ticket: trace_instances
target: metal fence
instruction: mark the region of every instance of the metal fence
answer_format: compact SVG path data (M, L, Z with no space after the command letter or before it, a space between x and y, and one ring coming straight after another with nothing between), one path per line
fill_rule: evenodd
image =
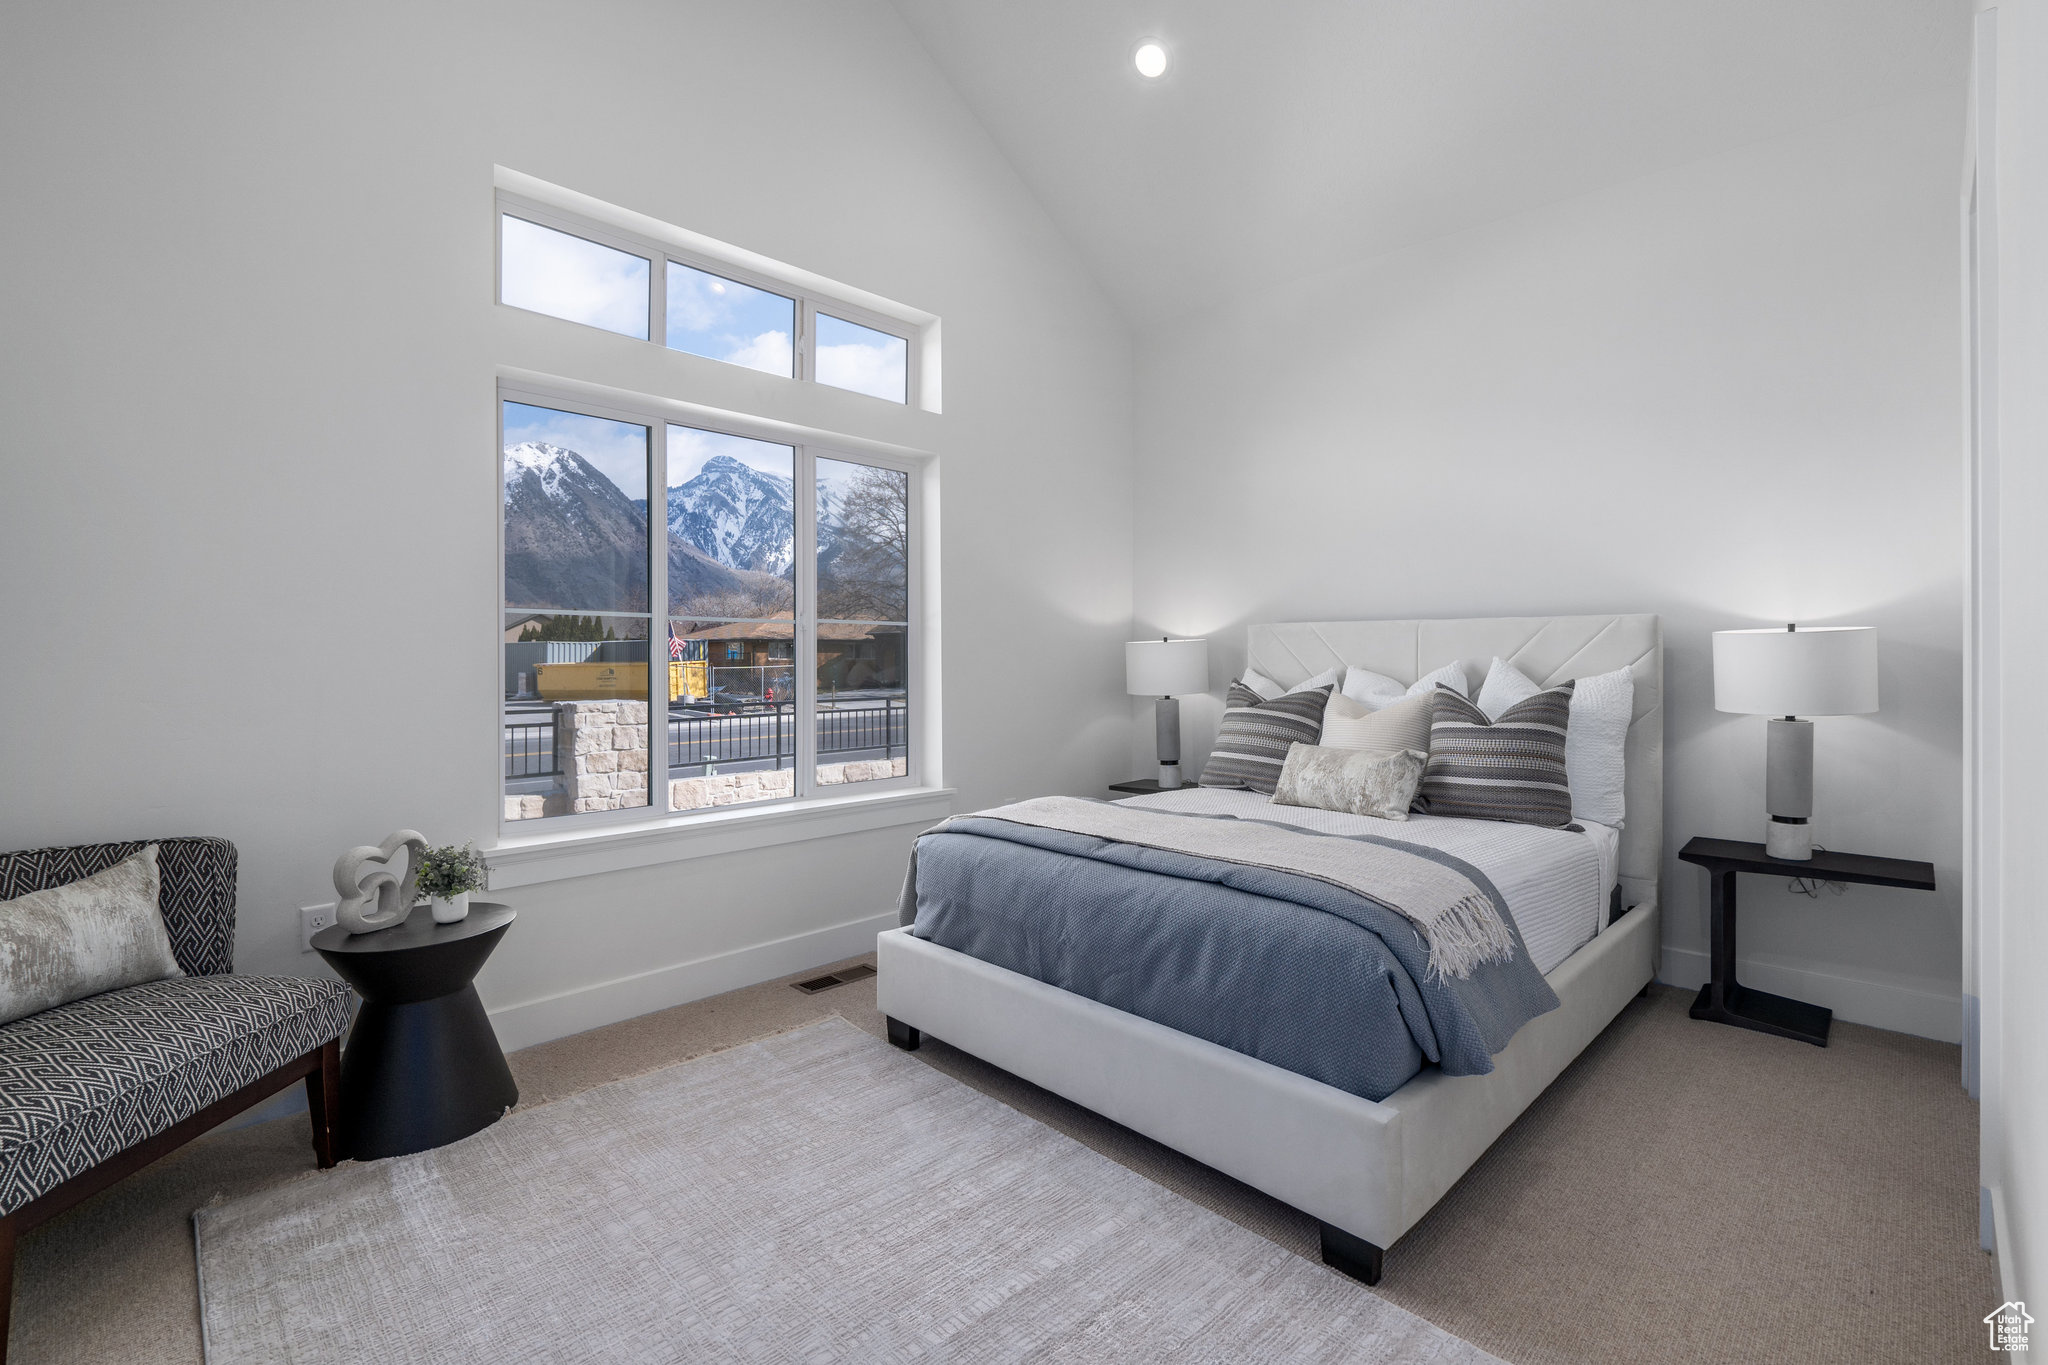
M669 764L671 768L770 760L778 770L796 757L797 714L794 702L745 707L734 713L669 717ZM852 704L816 713L818 756L880 749L885 759L907 752L907 699L886 697L874 703Z
M505 742L506 778L516 778L551 776L561 771L555 736L556 728L552 721L534 723L505 723Z
M794 703L748 705L719 715L707 709L669 716L668 724L669 764L670 768L771 761L777 770L796 759L797 714ZM893 697L867 702L846 702L815 713L817 752L821 759L828 755L879 750L886 760L907 753L908 699ZM507 779L548 777L562 772L553 720L504 723L505 775Z

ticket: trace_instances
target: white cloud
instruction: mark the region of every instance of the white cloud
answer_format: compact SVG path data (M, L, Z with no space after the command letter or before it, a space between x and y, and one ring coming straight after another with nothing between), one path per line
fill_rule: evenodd
M906 401L905 347L900 342L893 346L853 343L818 346L816 361L817 382L897 402Z
M509 216L503 219L501 298L505 303L647 340L650 263L642 258Z
M789 376L793 370L790 337L786 332L769 330L734 348L721 358L725 361L768 373Z

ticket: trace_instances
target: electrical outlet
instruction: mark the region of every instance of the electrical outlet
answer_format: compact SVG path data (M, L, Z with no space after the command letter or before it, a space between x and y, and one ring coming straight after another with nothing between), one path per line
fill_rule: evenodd
M311 940L316 932L335 924L336 903L327 903L300 907L302 935L302 951L309 952L313 951Z

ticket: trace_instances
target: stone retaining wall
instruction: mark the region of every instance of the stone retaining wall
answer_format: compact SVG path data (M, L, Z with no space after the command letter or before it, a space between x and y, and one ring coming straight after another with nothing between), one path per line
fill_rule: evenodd
M507 820L646 806L646 703L636 702L582 702L562 704L558 725L563 726L564 754L570 756L571 769L563 774L561 791L545 794L511 795L504 797ZM677 779L670 782L670 808L679 812L791 797L794 792L794 770L786 768ZM821 787L907 776L907 758L819 765L818 780Z

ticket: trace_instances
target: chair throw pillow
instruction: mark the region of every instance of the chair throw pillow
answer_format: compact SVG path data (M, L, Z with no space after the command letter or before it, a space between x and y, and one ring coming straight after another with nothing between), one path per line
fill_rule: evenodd
M1434 699L1429 693L1409 697L1377 711L1339 693L1332 693L1325 708L1320 747L1383 753L1417 750L1427 756Z
M1568 682L1516 703L1491 722L1479 707L1445 686L1437 691L1432 723L1429 762L1418 793L1416 809L1431 815L1503 821L1559 828L1572 823L1572 803L1565 758L1573 683Z
M1198 783L1206 787L1246 788L1271 796L1292 744L1316 745L1320 736L1322 719L1330 688L1326 686L1263 700L1241 681L1231 684L1217 736Z
M1413 749L1390 752L1345 749L1295 744L1289 752L1272 798L1274 804L1313 808L1404 822L1428 761L1428 753Z
M181 976L159 907L158 845L152 844L114 866L81 880L0 902L0 1023L7 1023L105 991Z

